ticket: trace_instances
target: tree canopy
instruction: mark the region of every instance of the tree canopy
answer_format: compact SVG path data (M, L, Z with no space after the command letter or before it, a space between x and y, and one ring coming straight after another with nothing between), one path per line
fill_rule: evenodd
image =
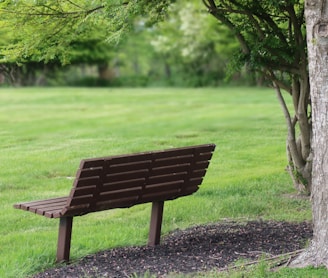
M61 63L65 64L70 61L69 51L67 51L72 42L81 40L86 33L88 33L88 29L101 26L102 32L98 33L105 41L116 43L132 28L135 17L142 15L147 15L147 23L151 24L163 17L165 13L166 8L171 1L160 1L156 3L152 3L152 1L100 1L71 0L55 1L31 1L27 0L23 1L17 1L5 0L0 3L0 27L6 26L12 30L19 30L19 32L11 32L11 38L10 42L2 52L2 61L25 61L32 59L47 62L54 59L58 59Z

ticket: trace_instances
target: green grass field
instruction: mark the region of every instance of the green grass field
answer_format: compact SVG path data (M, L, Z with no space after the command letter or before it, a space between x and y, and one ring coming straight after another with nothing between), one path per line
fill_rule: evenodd
M226 218L244 221L251 219L300 221L312 218L309 201L289 197L295 193L288 175L284 170L286 164L285 145L286 130L282 113L273 90L256 88L174 89L107 89L67 88L40 88L0 89L0 121L1 125L0 220L0 277L25 277L54 265L57 240L58 220L49 219L13 208L13 203L67 195L80 160L84 158L128 153L215 142L217 148L206 177L197 194L166 203L163 224L163 233L197 224L215 222ZM71 256L73 260L91 253L116 246L145 244L147 240L150 210L150 204L134 206L129 209L105 211L76 218L73 229ZM300 277L303 271L299 270L296 277Z

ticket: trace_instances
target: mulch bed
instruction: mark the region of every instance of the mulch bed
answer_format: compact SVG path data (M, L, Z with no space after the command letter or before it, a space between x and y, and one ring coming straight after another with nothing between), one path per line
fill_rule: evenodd
M157 277L164 277L170 273L193 273L225 268L240 259L251 260L256 260L260 258L274 256L301 249L312 236L312 225L308 222L298 223L253 221L245 223L227 221L214 224L197 226L184 230L177 230L162 238L162 244L153 248L145 246L117 248L96 253L85 257L70 265L57 267L34 276L34 278L55 277L61 278L90 277L134 277L145 273L152 274Z

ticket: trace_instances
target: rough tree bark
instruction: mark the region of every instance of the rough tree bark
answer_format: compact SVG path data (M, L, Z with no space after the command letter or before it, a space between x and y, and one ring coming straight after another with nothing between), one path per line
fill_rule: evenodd
M305 3L305 11L307 31L308 56L309 62L309 72L311 89L312 111L313 130L312 145L314 156L313 160L312 189L312 207L314 236L309 248L296 259L291 265L296 267L313 266L324 266L328 268L328 0L307 0Z

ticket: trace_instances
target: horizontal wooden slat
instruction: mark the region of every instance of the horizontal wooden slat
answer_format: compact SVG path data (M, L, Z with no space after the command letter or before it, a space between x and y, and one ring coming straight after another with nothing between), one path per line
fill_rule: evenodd
M79 196L77 197L72 198L70 202L70 206L77 206L81 205L90 204L93 202L94 198L94 196L90 194L90 195Z
M15 208L23 209L24 210L29 210L30 207L41 205L46 205L50 203L59 203L63 202L65 203L67 201L68 197L61 197L57 198L54 198L42 200L39 200L28 202L19 203L14 205Z
M103 181L104 181L104 183L119 181L127 180L131 180L143 178L148 175L149 171L148 169L142 169L144 170L139 170L127 172L111 174L106 175L106 176Z
M193 161L193 157L191 154L190 156L176 157L172 157L161 159L156 159L153 164L153 168L160 167L173 165L184 164L189 164Z
M38 209L40 211L45 211L53 209L62 209L66 204L66 202L64 201L62 202L52 203L48 204L38 205L31 206L29 209L29 211L36 213L37 213Z
M195 165L195 168L203 169L207 169L209 165L210 162L207 160L203 161L197 161Z
M127 189L112 191L105 192L100 194L97 199L97 200L102 201L119 199L123 198L132 197L138 198L139 194L140 195L142 189L141 187L137 187L135 188Z
M203 153L198 156L198 160L210 160L212 157L212 153Z
M104 183L103 185L102 192L106 192L107 191L123 189L128 188L132 188L142 186L145 184L145 178L139 178L141 179L137 179L129 180L119 181Z
M171 149L155 152L153 152L153 156L154 156L158 159L163 159L171 157L186 156L193 154L196 148L192 147L188 148L187 146L187 148Z
M93 168L81 169L77 174L77 175L79 179L83 178L94 177L100 176L103 172L103 168L101 167L96 167L98 168Z
M85 159L81 161L80 165L80 169L94 168L101 167L105 164L104 163L105 159L103 158L93 158L91 159Z
M143 191L143 195L153 193L164 192L164 195L166 191L175 190L179 190L184 182L183 180L178 180L178 181L162 183L157 184L153 184L147 185Z
M80 164L80 169L84 168L102 166L105 161L112 161L116 163L125 163L146 160L151 160L155 156L158 158L163 158L171 156L176 156L188 154L193 153L199 153L212 152L216 146L213 144L205 144L203 145L193 146L177 148L155 151L135 153L133 154L128 154L112 156L95 158L87 159L82 160Z
M86 195L93 195L97 187L96 185L91 185L93 186L89 186L74 188L72 189L69 196L71 197L76 196L74 197L78 197Z
M77 206L72 206L67 208L63 211L63 215L68 216L79 215L83 215L89 213L87 212L91 212L90 205L91 204L85 204Z
M209 152L213 152L215 148L215 145L213 144L209 144L205 145L195 146L193 147L198 151L202 153Z
M138 153L136 154L126 155L110 157L106 158L106 163L108 163L111 165L125 164L130 163L147 161L152 159L152 154L150 153Z
M196 170L192 172L190 176L191 178L202 177L206 174L206 168L205 170L201 169L202 170Z
M175 181L180 180L184 180L187 176L188 173L187 172L183 172L181 173L172 173L165 175L155 176L149 177L149 184L159 183Z
M126 172L132 171L145 169L149 169L151 163L150 159L145 161L136 162L132 163L116 164L112 164L107 167L106 167L105 171L112 174Z
M190 167L190 163L185 163L183 164L175 164L167 166L152 168L151 171L151 175L153 176L157 176L166 174L183 172L187 172Z
M188 183L188 186L185 188L190 187L197 186L201 184L203 180L203 177L200 177L196 178L191 178Z
M90 177L88 178L84 178L76 180L75 179L74 186L75 188L86 187L93 186L99 184L100 177Z
M48 215L47 217L48 217L52 218L54 213L60 213L63 209L63 207L50 207L46 208L43 208L45 209L40 208L35 211L35 213L41 215L45 216Z
M61 210L57 210L55 211L48 211L44 213L44 216L50 218L58 218L62 216L63 215Z
M39 200L30 202L22 203L14 205L15 208L19 208L25 210L44 216L51 218L58 217L60 216L61 210L62 212L67 204L68 197L61 197L59 198L55 198L43 200Z

